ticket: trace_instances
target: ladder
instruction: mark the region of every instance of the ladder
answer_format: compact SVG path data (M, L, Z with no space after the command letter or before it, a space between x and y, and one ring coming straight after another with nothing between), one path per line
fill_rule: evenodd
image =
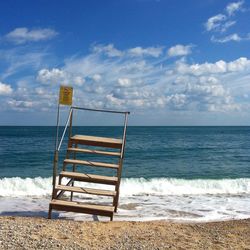
M64 211L106 216L110 217L111 222L113 219L114 212L117 212L119 197L119 193L126 138L126 133L128 117L129 112L115 111L111 110L91 109L71 106L70 108L68 118L60 141L58 144L58 125L57 128L57 135L54 155L53 178L53 183L52 198L49 205L48 217L50 220L51 216L52 210ZM75 110L82 110L113 113L124 115L124 122L122 139L114 138L101 137L85 135L72 135L72 127L73 111ZM112 204L108 205L87 203L78 200L74 200L74 193L101 196L111 197ZM58 170L58 156L67 128L69 130L67 150L62 169L57 178ZM91 167L89 168L95 167L105 169L111 169L114 173L112 176L108 175L101 175L91 174L80 171L80 166ZM78 159L80 155L94 155L101 157L111 157L116 159L115 163L111 163ZM99 188L88 188L74 185L76 180L79 183L92 183L112 186L114 190ZM70 196L65 196L64 194L69 192ZM62 184L63 181L66 182L66 184Z

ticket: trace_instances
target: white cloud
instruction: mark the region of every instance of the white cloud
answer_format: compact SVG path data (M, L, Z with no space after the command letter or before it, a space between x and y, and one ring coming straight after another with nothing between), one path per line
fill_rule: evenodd
M188 57L180 59L174 62L168 58L164 52L159 57L147 56L135 56L131 57L128 52L131 48L120 50L121 56L113 56L100 52L93 51L86 55L77 58L73 57L64 60L65 63L59 68L42 68L37 71L37 81L34 81L34 77L19 79L17 86L11 97L1 97L12 109L21 110L27 109L32 110L49 110L56 105L58 94L58 84L68 84L74 86L74 105L99 108L127 109L133 111L139 110L142 111L155 109L159 110L172 111L180 110L185 111L195 111L228 112L234 110L245 109L250 106L242 105L250 99L242 97L247 94L250 95L250 86L249 82L250 68L250 59L243 57L230 61L219 60L215 62L189 63Z
M121 99L114 97L113 94L107 94L106 96L106 100L108 104L108 107L110 103L111 105L112 106L117 106L119 107L125 103L125 101Z
M232 34L231 34L227 36L221 38L217 38L214 36L211 37L211 41L213 42L224 43L232 41L239 42L244 40L247 41L245 40L250 40L250 36L249 35L246 37L242 37L240 36L236 33Z
M227 62L227 67L229 72L239 72L243 71L248 70L250 69L250 60L246 59L248 58L242 57L238 59L230 62L228 64Z
M203 75L205 74L224 73L226 72L226 62L225 62L222 60L221 60L214 63L206 63L208 62L201 64L194 64L190 65L182 62L177 62L176 68L177 72L178 72L182 74L191 74L197 76Z
M3 95L8 95L12 94L13 90L11 86L11 85L0 82L0 95L5 96Z
M101 75L99 74L94 74L92 77L93 80L97 82L99 82L101 79Z
M149 47L145 48L139 47L134 47L136 48L132 48L127 51L129 55L134 56L146 56L159 57L162 53L163 47Z
M41 69L38 73L37 80L45 84L57 84L61 82L65 78L65 74L64 71L61 70L56 68L51 69L53 70L43 69Z
M183 45L177 44L179 45L176 45L168 49L168 56L171 57L179 56L183 56L187 55L191 53L192 46L190 45Z
M236 12L245 10L243 8L244 0L236 2L229 3L226 7L226 13L224 14L220 13L216 15L209 18L205 24L205 29L210 32L216 32L223 33L227 32L229 28L235 25L236 25L237 21L233 19L235 15ZM236 33L228 35L224 36L226 37L219 38L212 35L211 40L211 41L215 42L224 43L228 42L233 41L237 42L250 39L249 35L245 37L241 37Z
M23 44L27 42L35 42L47 40L54 38L58 33L57 32L53 30L48 28L42 29L33 29L29 30L29 29L25 27L20 27L22 28L17 28L5 35L5 38L8 40L17 44Z
M63 70L56 68L52 68L51 70L47 69L43 69L39 70L36 80L44 84L53 85L61 85L59 84L74 85L81 86L85 83L85 79L82 76L71 74ZM94 75L93 78L94 80L100 79L98 75Z
M135 57L141 57L145 56L158 57L162 54L163 48L164 47L148 47L144 48L139 46L137 47L131 48L127 50L122 51L115 48L113 44L109 44L107 45L96 45L92 47L92 50L93 52L98 54L102 54L111 58L114 57L121 57L123 56L128 57L126 56Z
M217 30L220 29L222 21L224 21L228 18L226 16L222 14L218 14L218 15L213 16L208 19L205 25L207 31Z
M178 94L173 94L169 96L167 96L166 101L166 105L168 105L172 106L173 109L178 109L183 108L184 105L187 104L187 97L188 99L187 95L182 93L180 94L176 93Z
M230 16L234 14L234 13L238 11L243 10L242 5L243 7L244 1L237 1L239 2L234 2L230 3L226 6L226 10L229 15Z
M21 101L21 100L19 101L14 99L10 99L12 100L7 101L7 104L14 110L22 111L26 109L30 109L34 107L35 103L36 102L28 101Z
M79 76L74 76L76 77L73 77L71 84L72 85L82 86L85 82L85 79L83 77Z
M127 87L131 86L131 80L127 78L119 78L118 81L119 86L123 87Z
M244 57L242 57L236 60L235 60L228 63L222 60L220 60L214 63L206 63L208 62L201 64L190 64L192 65L186 64L187 63L181 61L177 62L176 67L177 72L183 74L191 74L197 76L207 75L214 74L221 74L225 73L242 71L250 69L250 60Z
M93 46L92 50L93 52L103 54L109 57L119 57L123 55L123 53L119 50L115 48L113 44L109 44L107 45L97 45Z

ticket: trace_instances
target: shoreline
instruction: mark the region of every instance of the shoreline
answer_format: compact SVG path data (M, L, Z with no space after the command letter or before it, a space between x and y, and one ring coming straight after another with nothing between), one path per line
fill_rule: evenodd
M154 221L131 222L127 221L101 222L91 222L56 219L49 220L41 217L24 217L0 216L0 249L250 249L250 219L213 222L204 222L200 223L192 222Z

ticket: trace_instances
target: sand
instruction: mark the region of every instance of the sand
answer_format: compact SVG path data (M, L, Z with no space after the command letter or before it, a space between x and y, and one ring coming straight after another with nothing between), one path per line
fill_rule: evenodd
M250 249L250 220L227 221L221 222L199 223L178 223L163 221L141 222L85 222L57 219L49 220L44 218L24 217L0 217L0 249L98 249L192 249Z

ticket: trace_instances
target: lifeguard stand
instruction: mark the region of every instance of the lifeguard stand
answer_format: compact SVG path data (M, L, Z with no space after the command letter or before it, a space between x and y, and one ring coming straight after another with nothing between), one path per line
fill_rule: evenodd
M58 108L57 131L55 151L54 155L53 178L53 185L52 198L49 207L48 217L50 220L52 210L66 211L104 216L108 216L112 222L114 213L117 212L119 197L119 192L122 170L126 138L126 133L128 117L129 112L116 111L112 110L93 109L71 106L69 112L66 124L65 125L60 142L58 141L59 127L59 105ZM87 135L72 134L73 114L75 110L84 111L111 113L124 115L123 135L121 135L121 139L117 138L98 137ZM84 196L80 200L74 201L74 193L78 193L99 196L108 196L112 198L112 204L108 205L96 204L88 203L84 202ZM59 174L59 178L57 178L58 170L58 157L61 146L67 130L68 128L68 144L66 156L63 162L62 170ZM113 170L113 175L99 175L86 173L81 171L80 166L94 167ZM87 158L88 155L95 154L101 157L111 157L116 158L116 163L110 163L85 160L79 159L80 155L84 154ZM113 187L113 190L100 188L102 189L81 187L81 185L75 185L75 180L78 183L92 183L108 185ZM65 196L66 191L70 193L70 196ZM64 183L66 178L66 184L62 184L62 179Z

